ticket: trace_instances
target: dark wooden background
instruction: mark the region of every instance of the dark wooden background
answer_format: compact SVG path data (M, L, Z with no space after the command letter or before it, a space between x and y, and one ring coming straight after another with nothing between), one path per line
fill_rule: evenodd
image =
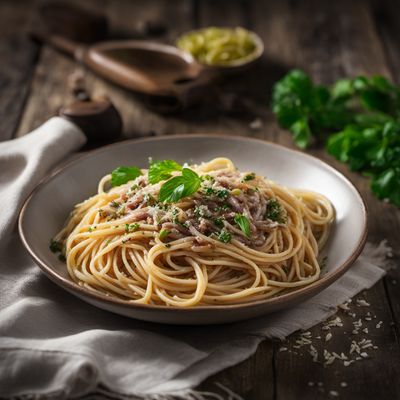
M220 86L218 97L205 98L204 104L179 115L163 116L150 111L133 95L85 72L87 88L95 95L108 94L123 114L125 137L202 132L209 132L256 137L293 147L291 136L277 126L268 104L271 85L289 69L296 66L305 69L319 82L330 83L336 78L361 74L382 74L400 84L400 4L396 1L324 1L168 0L89 0L83 5L102 11L109 17L112 36L136 37L139 23L145 21L164 20L168 27L166 34L152 39L172 43L179 34L195 27L214 25L231 26L241 25L256 31L265 43L264 59L251 73L233 78ZM293 334L284 344L265 340L251 358L208 379L200 389L219 391L213 383L219 381L246 399L314 399L333 398L337 394L344 399L400 399L399 373L400 369L399 327L400 307L400 268L392 270L379 284L359 296L372 304L369 308L353 307L358 317L368 312L377 317L369 324L369 334L357 336L372 339L379 349L370 352L370 358L347 367L339 362L327 367L313 362L306 348L294 349L299 334ZM47 46L40 46L30 41L26 33L33 23L37 1L0 0L0 140L23 135L41 124L72 98L67 82L70 75L82 67ZM311 153L333 165L351 179L364 195L370 211L369 240L377 243L386 237L394 250L394 263L399 265L400 213L395 207L376 200L370 193L367 180L353 173L327 155L322 148L310 149ZM339 353L350 344L353 318L340 312L345 326L334 329L334 336L329 343L321 343L318 348L326 347ZM257 130L251 129L248 124L257 117L262 119L262 126ZM311 330L313 336L326 333L320 324ZM379 330L374 327L381 319L383 323ZM278 351L282 345L293 351ZM348 387L342 388L340 382L346 382Z

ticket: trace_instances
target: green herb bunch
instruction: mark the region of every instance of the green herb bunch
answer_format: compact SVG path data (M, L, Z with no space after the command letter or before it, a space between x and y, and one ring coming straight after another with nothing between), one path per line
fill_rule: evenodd
M326 148L329 154L341 161L348 164L351 170L358 171L371 178L371 189L378 198L388 200L400 208L400 88L392 84L382 76L365 77L361 76L351 79L338 80L330 87L314 84L308 75L299 70L292 70L273 87L272 107L280 125L292 132L295 142L300 148L305 149L315 140L326 140Z

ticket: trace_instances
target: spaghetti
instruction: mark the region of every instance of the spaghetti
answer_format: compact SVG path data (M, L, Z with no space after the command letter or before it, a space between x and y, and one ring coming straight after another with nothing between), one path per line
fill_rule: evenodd
M235 304L264 299L311 284L320 277L319 253L328 238L329 229L334 219L334 210L329 200L320 194L308 191L288 189L254 173L239 172L228 158L218 158L200 165L182 166L170 160L151 164L149 170L141 169L136 174L125 177L126 170L118 169L100 180L97 194L76 206L63 230L54 239L63 249L69 274L74 281L91 290L137 303L184 307ZM124 183L117 182L122 175Z

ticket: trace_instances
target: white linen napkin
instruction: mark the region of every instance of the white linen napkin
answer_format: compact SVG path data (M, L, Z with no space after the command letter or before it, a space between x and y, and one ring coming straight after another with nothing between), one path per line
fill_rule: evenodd
M163 326L126 318L103 311L87 304L64 291L45 277L24 250L16 230L16 220L23 201L40 179L65 157L85 143L85 136L71 123L56 117L23 138L0 143L0 398L68 399L93 394L98 398L105 394L108 398L167 399L173 394L185 398L203 398L193 389L205 378L248 357L255 352L258 344L265 338L282 338L299 329L306 329L324 320L336 312L336 307L362 290L370 287L384 275L384 270L371 262L379 262L387 248L367 247L362 256L343 277L316 297L292 309L241 323L220 326L194 327Z

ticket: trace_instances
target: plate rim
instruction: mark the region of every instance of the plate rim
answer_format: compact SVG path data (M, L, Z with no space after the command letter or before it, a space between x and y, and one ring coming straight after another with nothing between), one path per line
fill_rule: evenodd
M310 291L316 295L340 278L358 258L365 244L368 231L368 210L363 197L351 180L326 162L312 155L267 140L242 136L228 136L224 134L211 134L193 133L191 134L176 134L154 137L124 140L116 143L108 144L80 155L56 168L40 180L24 202L18 217L18 229L21 240L28 253L45 275L68 291L76 292L84 297L89 297L96 301L106 302L110 305L132 309L155 311L190 313L214 310L232 310L243 309L266 305L277 306L281 303L284 304L303 297ZM142 143L162 140L181 139L191 139L189 138L207 139L211 138L216 139L234 140L246 142L250 141L257 142L284 150L308 158L327 169L343 181L356 195L360 203L363 217L362 233L351 255L330 274L326 275L306 286L288 293L266 299L235 304L185 307L158 305L135 303L101 294L82 287L70 279L62 277L49 265L38 256L31 247L24 229L24 218L30 203L36 194L38 192L65 170L84 159L91 157L129 143Z

